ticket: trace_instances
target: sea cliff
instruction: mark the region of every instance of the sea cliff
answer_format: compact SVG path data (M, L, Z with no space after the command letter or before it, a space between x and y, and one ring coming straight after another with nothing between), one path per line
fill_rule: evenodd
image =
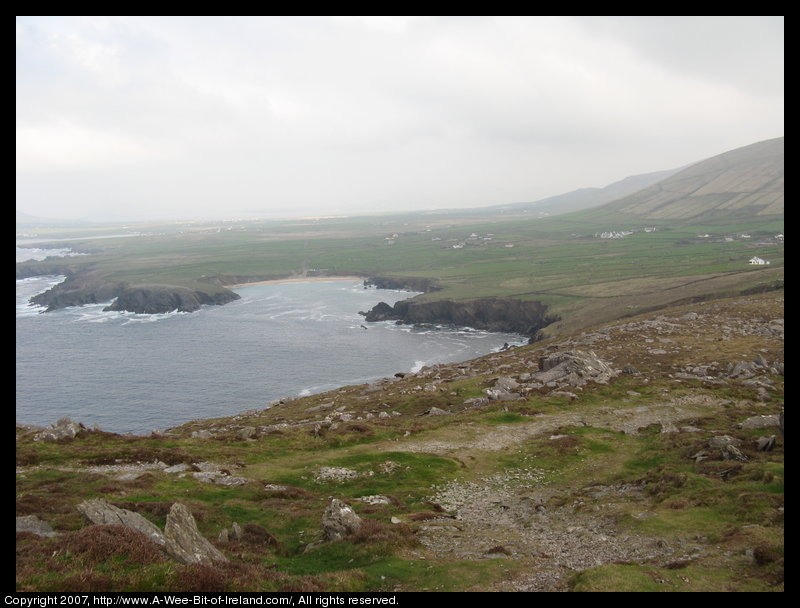
M528 301L500 298L484 298L465 301L442 300L428 301L418 301L412 298L397 302L393 307L382 301L368 312L362 313L367 321L381 321L392 320L407 324L441 324L475 328L490 331L516 333L528 336L533 340L539 338L541 329L559 319L556 315L548 314L548 306L538 301Z
M44 274L65 275L66 279L50 289L31 298L31 303L44 307L47 312L68 307L102 303L114 300L105 310L122 311L147 314L157 314L175 311L184 312L193 312L202 306L211 304L220 305L239 299L239 295L223 287L211 284L195 288L171 285L149 284L131 285L127 282L110 280L92 271L75 271L68 266L53 266L46 272L26 272L25 267L17 269L17 278Z

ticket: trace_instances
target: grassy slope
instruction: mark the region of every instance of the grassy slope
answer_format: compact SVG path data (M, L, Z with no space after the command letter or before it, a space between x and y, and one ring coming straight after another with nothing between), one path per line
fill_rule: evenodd
M32 442L32 432L17 429L17 515L37 515L63 534L46 540L24 533L17 536L16 587L24 591L183 590L187 591L506 590L526 589L556 568L558 544L595 547L599 562L564 571L544 588L619 591L766 591L783 589L783 441L771 452L755 452L751 441L776 430L741 431L735 424L748 416L777 413L783 405L783 376L770 375L766 402L757 384L731 380L688 380L675 375L688 365L728 365L761 354L769 361L783 361L783 339L770 330L783 315L782 291L660 311L663 326L653 325L654 315L643 315L563 341L551 341L485 357L464 365L441 366L373 389L358 385L226 419L194 421L159 437L120 436L94 431L58 443ZM162 528L170 505L177 500L189 505L203 534L212 541L235 521L250 532L241 540L215 543L232 562L214 567L182 566L164 559L146 543L113 529L86 526L74 505L97 496L140 513ZM492 402L470 410L469 402L500 373L511 376L533 370L539 353L586 344L616 367L636 365L640 375L621 375L606 385L590 385L574 399L539 391L518 402ZM484 507L499 520L450 519L434 502L445 485L465 487L478 499L482 485L499 473L509 480ZM251 482L228 489L155 469L126 480L115 467L158 460L168 464L210 461ZM305 546L320 537L320 517L331 496L346 500L368 523L360 535L304 553ZM712 436L726 433L743 440L748 462L690 459ZM357 470L359 478L322 483L315 476L323 465ZM646 558L606 557L603 547L618 543L626 550L641 546L654 554ZM353 417L335 426L323 422L326 411L308 409L333 402ZM635 433L624 432L620 424L652 410L654 418ZM368 506L355 498L375 494L391 496L391 504ZM418 416L434 406L453 412L449 417ZM253 440L237 439L241 427L260 429ZM668 419L676 428L689 424L696 429L665 432ZM212 439L191 438L192 431L210 430ZM516 525L500 525L507 513L517 514ZM696 323L681 320L688 311L701 315ZM321 428L294 423L318 420ZM547 549L544 538L559 542ZM378 412L399 413L380 419ZM665 354L650 353L656 344Z

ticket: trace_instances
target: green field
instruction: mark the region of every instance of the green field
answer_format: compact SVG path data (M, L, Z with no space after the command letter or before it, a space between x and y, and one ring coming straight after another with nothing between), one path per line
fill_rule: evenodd
M615 318L635 309L655 307L688 299L727 295L783 280L784 244L773 237L783 231L783 218L769 217L739 222L691 224L662 221L653 223L601 209L533 220L528 214L430 213L302 220L168 224L119 227L110 225L42 231L39 238L53 239L53 245L63 246L62 238L72 238L70 246L89 255L68 258L69 270L91 269L109 281L122 281L131 285L154 284L210 289L209 279L221 278L223 283L294 276L339 275L421 277L432 280L442 290L421 297L461 300L493 296L545 301L572 328ZM50 269L52 261L26 264L29 274ZM104 234L118 234L136 229L142 235L128 238L95 238ZM619 239L600 238L601 233L612 230L633 232ZM755 254L771 263L762 267L748 264ZM644 226L657 230L645 233Z

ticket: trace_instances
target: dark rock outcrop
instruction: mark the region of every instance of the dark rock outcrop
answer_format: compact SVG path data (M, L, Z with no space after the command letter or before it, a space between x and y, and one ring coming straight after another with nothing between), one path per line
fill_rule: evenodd
M238 299L242 296L228 290L223 290L215 292L209 292L182 287L155 285L139 286L124 289L112 304L104 309L108 311L124 311L142 314L157 314L175 311L184 312L192 312L197 310L203 305L221 305Z
M531 336L537 335L542 328L557 320L556 316L547 314L548 306L540 302L498 298L487 298L465 301L440 300L432 301L418 301L412 298L398 302L393 306L381 302L364 315L367 321L381 321L392 320L407 324L443 324L499 332L517 333L522 335Z
M73 272L69 268L61 266L45 267L17 266L17 278L47 274L65 274L68 278L50 289L31 298L31 303L45 307L47 312L68 307L102 303L114 300L105 310L112 311L124 311L143 314L156 314L174 311L191 312L198 310L202 305L221 305L239 299L239 295L223 287L212 284L207 288L197 289L171 285L139 285L133 286L121 281L110 281L93 271L84 270Z
M47 311L51 311L72 306L80 306L88 304L95 304L108 301L118 296L127 285L122 282L112 282L104 279L91 272L80 272L75 274L68 274L66 280L56 285L50 289L31 298L31 303L45 307Z

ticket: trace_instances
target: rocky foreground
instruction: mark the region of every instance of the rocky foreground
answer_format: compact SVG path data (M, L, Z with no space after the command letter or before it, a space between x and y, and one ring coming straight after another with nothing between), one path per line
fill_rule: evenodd
M361 591L450 590L537 591L783 591L783 461L784 342L783 291L699 303L622 320L572 336L512 349L459 364L442 365L309 397L280 400L230 418L195 421L145 437L119 436L63 419L47 429L17 426L17 590Z

